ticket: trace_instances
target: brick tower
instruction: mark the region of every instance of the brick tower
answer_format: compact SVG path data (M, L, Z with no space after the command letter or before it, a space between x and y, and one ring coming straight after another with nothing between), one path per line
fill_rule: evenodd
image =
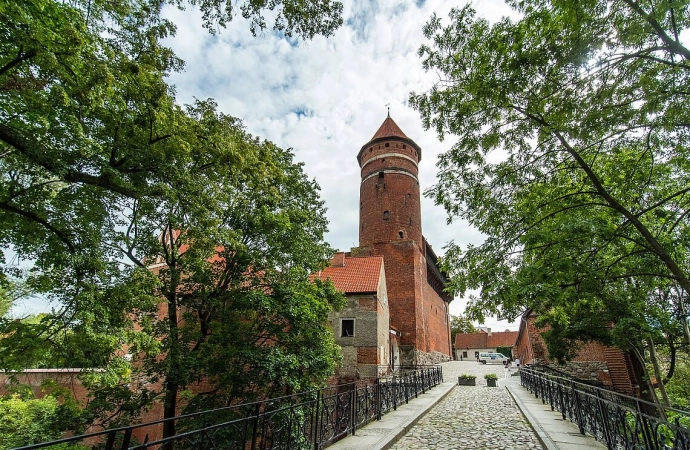
M360 201L359 248L353 250L353 254L383 256L384 260L390 307L390 325L393 330L400 333L400 351L403 364L417 364L434 363L447 358L451 355L448 304L452 298L444 292L445 278L438 268L435 255L423 236L421 222L420 189L418 177L418 165L421 159L421 148L411 139L407 137L389 115L370 141L361 147L357 157L361 170Z

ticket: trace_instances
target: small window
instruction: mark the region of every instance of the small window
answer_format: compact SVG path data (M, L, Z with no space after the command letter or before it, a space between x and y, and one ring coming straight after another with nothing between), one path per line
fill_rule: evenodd
M369 150L369 152L372 152L373 151L373 147L370 147Z
M390 215L390 212L387 210L383 212L383 219L385 220L389 219Z
M354 335L355 328L354 327L355 323L355 319L341 319L341 337L353 337Z
M389 143L385 143L385 147L387 148L391 145Z
M386 163L384 162L386 161L384 157L382 160L382 163Z
M409 225L412 225L412 219L410 216L409 221Z
M378 177L379 179L383 179L385 175L384 172L379 172Z
M406 149L406 145L404 143L402 146L403 149Z
M467 358L468 357L468 353L467 351L463 351L462 354L463 358Z
M399 231L398 234L398 238L401 239L404 237L404 233L403 231Z

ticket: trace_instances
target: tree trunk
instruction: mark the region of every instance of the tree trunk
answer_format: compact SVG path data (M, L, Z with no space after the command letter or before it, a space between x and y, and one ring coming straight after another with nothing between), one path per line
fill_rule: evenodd
M634 373L640 388L640 398L650 403L657 404L659 403L652 385L651 384L649 374L646 368L645 362L637 347L633 345L631 345L632 350L631 357ZM654 407L645 403L641 405L642 412L653 417L664 417L663 410Z
M659 366L655 349L655 345L652 338L648 336L647 340L650 350L650 356L655 375L657 381L657 385L663 399L663 405L670 408L670 403L665 388L662 378L661 373Z
M690 330L688 324L688 317L683 296L682 290L679 294L679 303L681 314L681 322L683 326L683 330L687 345L690 345Z

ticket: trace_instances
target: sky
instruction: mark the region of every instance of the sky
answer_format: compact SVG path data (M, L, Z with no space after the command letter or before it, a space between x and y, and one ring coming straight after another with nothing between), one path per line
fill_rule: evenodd
M344 2L344 25L329 38L317 37L310 41L288 38L271 30L253 38L245 21L237 19L213 36L201 27L201 16L197 10L167 8L163 14L177 25L177 35L165 41L186 63L184 71L170 75L169 81L175 85L178 103L191 103L196 98L214 98L222 112L242 119L249 132L285 148L292 148L296 161L304 162L304 172L319 183L330 224L326 240L335 248L345 252L358 244L359 196L360 171L355 157L361 146L370 140L386 117L388 104L391 116L404 133L422 147L419 179L423 191L436 183L436 163L439 154L449 149L453 142L452 135L441 142L433 131L424 131L419 114L408 104L410 92L426 92L433 84L437 75L424 71L417 50L426 40L421 29L434 13L447 20L452 2L427 0L407 1L375 1L353 0ZM452 240L464 246L469 243L480 244L483 239L479 232L460 220L447 225L446 212L427 198L422 198L423 233L437 254L443 254L443 247ZM471 2L478 15L494 22L504 16L514 14L502 0L480 0ZM485 325L495 330L518 329L517 324L487 318ZM459 298L451 303L450 312L455 315L464 313L465 301Z

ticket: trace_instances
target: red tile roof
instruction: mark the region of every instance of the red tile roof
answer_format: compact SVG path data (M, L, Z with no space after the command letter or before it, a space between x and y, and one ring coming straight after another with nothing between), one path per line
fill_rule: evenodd
M486 332L463 334L457 334L455 337L455 349L466 348L485 348L508 347L512 347L515 345L518 335L518 331L507 331L503 332L492 332L490 336Z
M487 343L489 348L500 347L511 347L515 346L519 332L517 331L506 331L504 332L494 332L489 336L487 338Z
M379 138L392 137L399 137L409 139L402 131L399 127L393 120L390 116L388 116L375 134L370 140L374 140Z
M455 339L455 349L466 348L486 348L486 341L487 333L471 333L469 334L456 334Z
M338 290L346 294L353 293L369 293L378 291L382 265L383 265L383 257L379 256L353 257L344 257L344 265L333 265L338 256L337 254L331 261L332 265L321 271L311 276L323 279L330 279Z

